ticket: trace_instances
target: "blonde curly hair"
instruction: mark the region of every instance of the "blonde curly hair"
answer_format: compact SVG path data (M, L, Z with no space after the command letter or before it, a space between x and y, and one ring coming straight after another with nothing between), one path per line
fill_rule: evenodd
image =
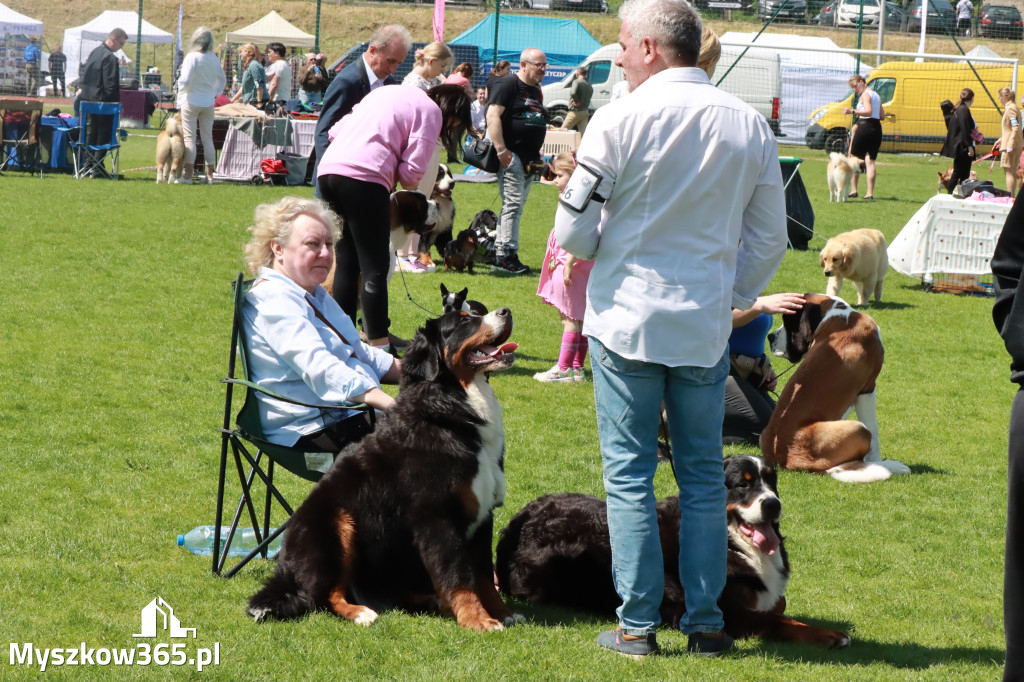
M330 230L334 243L341 238L340 218L320 200L290 196L286 196L276 203L258 205L254 212L254 224L246 229L253 235L244 248L246 267L251 274L256 275L261 267L273 267L274 256L271 244L276 243L283 247L289 239L294 222L300 215L308 215L322 221Z

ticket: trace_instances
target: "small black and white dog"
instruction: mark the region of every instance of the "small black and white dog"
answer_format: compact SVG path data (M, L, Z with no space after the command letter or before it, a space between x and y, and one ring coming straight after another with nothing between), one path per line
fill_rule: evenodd
M496 572L501 592L532 603L557 605L611 615L622 602L614 588L605 500L572 492L542 496L519 511L502 532L496 548ZM845 633L817 628L785 616L785 591L790 574L788 556L778 527L782 506L777 494L776 473L758 457L739 455L724 460L728 520L728 576L719 604L723 612L726 632L735 637L758 637L840 648L848 645L851 639ZM680 510L677 497L670 497L656 504L665 571L665 590L660 610L663 622L677 626L686 608L678 568Z
M443 313L456 312L466 312L473 315L482 316L487 314L488 310L481 302L473 300L467 300L468 288L464 288L458 292L450 292L442 282L440 288L443 309Z

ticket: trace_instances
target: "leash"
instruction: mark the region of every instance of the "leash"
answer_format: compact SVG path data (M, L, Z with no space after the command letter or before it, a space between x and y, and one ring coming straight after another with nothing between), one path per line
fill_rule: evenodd
M404 276L404 272L401 268L397 267L399 255L395 251L396 265L396 270L399 272L406 295L407 299L414 305L434 318L440 317L440 314L433 312L417 302L412 296Z

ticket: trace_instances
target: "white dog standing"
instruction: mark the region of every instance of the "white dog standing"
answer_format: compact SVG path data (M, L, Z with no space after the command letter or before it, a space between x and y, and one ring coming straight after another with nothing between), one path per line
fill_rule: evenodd
M861 172L863 161L856 157L842 155L836 152L832 152L827 167L827 179L830 196L830 201L845 202L852 186L852 178Z

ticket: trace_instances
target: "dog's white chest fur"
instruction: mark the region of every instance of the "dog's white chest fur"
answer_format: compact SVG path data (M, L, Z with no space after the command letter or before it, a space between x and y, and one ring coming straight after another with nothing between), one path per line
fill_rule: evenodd
M766 591L759 592L756 607L757 611L769 611L784 596L788 581L788 576L785 571L781 551L777 551L770 555L766 555L757 549L745 535L736 528L730 526L729 533L734 543L741 548L741 554L743 558L762 579L766 587Z
M503 460L505 446L502 408L485 377L478 375L467 388L468 399L471 406L484 421L478 428L481 440L480 451L478 455L479 469L472 483L472 489L479 503L478 515L470 524L466 535L472 536L494 508L504 505L506 491Z

